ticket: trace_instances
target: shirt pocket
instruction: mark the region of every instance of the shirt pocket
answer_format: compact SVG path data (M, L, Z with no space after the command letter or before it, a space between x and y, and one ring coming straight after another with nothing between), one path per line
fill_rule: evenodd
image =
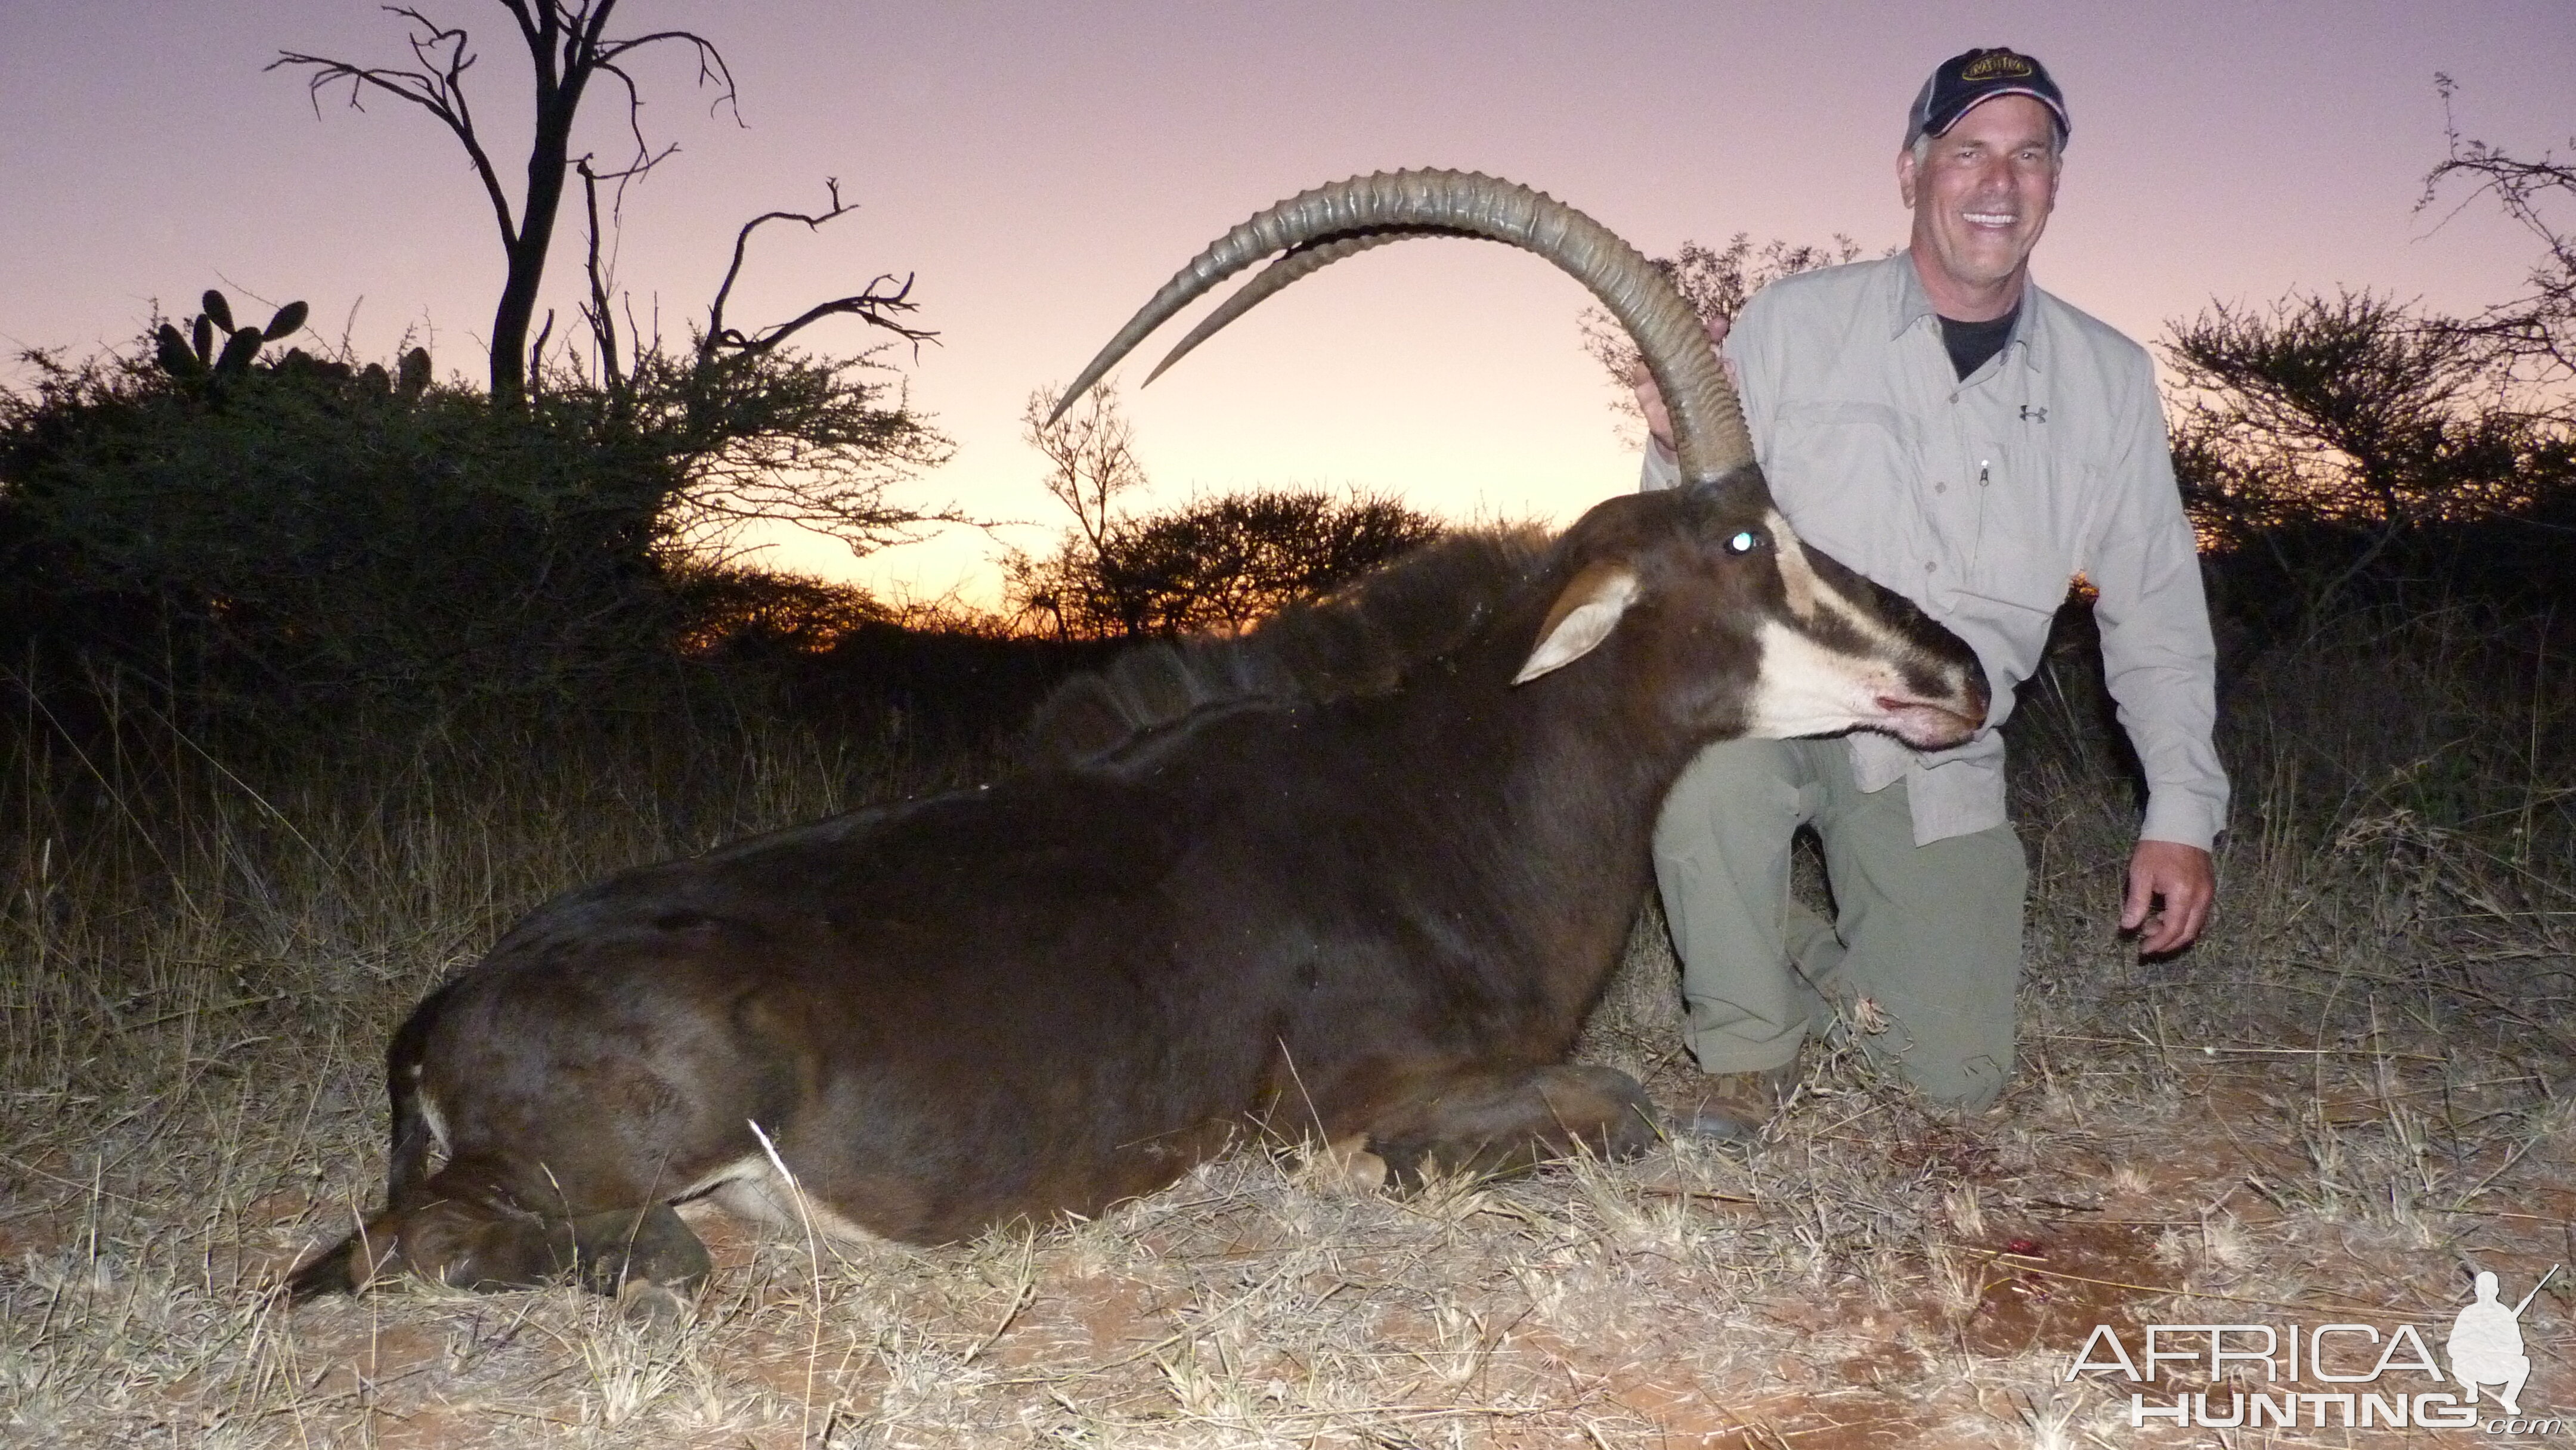
M2082 489L2059 494L2043 486L2045 479L2023 475L2016 480L2002 481L1984 501L1979 518L1977 551L1947 622L1975 621L1980 627L1973 631L1992 684L2000 694L2032 675L2044 650L2056 613L2066 600L2077 564L2072 530L2059 514L2067 499L2084 497ZM2089 488L2099 469L2084 466L2079 478Z
M1839 554L1831 545L1836 541L1867 557L1905 551L1888 547L1913 538L1917 526L1911 481L1921 452L1916 422L1892 406L1858 401L1814 400L1782 404L1763 466L1776 498L1800 533Z
M2077 488L2062 491L2050 489L2044 476L2027 476L1982 501L1975 561L1969 572L1967 591L1984 599L2038 614L2043 620L2054 615L2064 602L2078 566L2075 527L2063 514L2071 503L2093 495L2100 470L2096 465L2080 465ZM2019 468L2045 467L2015 460Z

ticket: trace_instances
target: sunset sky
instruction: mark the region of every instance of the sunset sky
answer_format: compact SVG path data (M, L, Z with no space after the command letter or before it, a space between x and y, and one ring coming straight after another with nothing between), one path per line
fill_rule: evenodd
M2460 130L2532 156L2576 134L2576 6L2528 3L2011 4L888 4L627 0L616 31L692 26L723 47L741 88L740 122L711 111L680 50L643 60L648 135L683 148L628 199L619 278L676 338L705 305L740 221L765 208L818 208L829 175L862 210L815 236L765 232L731 310L738 320L774 321L886 271L916 273L920 318L942 341L901 362L913 397L960 446L914 497L1056 527L1015 420L1030 390L1066 380L1175 267L1244 214L1313 183L1373 169L1436 164L1489 171L1550 190L1655 253L1694 239L1851 236L1873 255L1904 236L1892 173L1905 104L1935 61L1974 44L2009 44L2040 56L2066 88L2075 126L2059 210L2034 266L2041 284L2146 342L2207 305L2352 284L2463 311L2512 293L2537 249L2484 201L2414 211L2423 174L2445 155L2437 70L2457 80ZM283 47L389 65L405 59L401 22L358 0L0 0L0 344L86 352L134 337L154 303L185 313L209 284L245 299L309 299L318 331L382 358L408 328L429 341L441 371L477 376L502 262L488 206L450 137L421 111L384 99L355 114L330 95L317 118L300 77L260 69ZM1160 501L1257 484L1361 485L1446 514L1565 517L1635 478L1604 380L1579 348L1580 289L1533 258L1470 242L1429 242L1368 254L1268 304L1129 403ZM525 59L506 14L486 0L424 0L423 9L476 34L475 104L507 173L519 166ZM856 562L828 547L780 550L777 561L924 593L988 591L993 540L970 533ZM566 222L548 284L563 330L579 287L579 229ZM619 157L614 95L600 94L588 144ZM853 325L807 336L843 348L867 341Z

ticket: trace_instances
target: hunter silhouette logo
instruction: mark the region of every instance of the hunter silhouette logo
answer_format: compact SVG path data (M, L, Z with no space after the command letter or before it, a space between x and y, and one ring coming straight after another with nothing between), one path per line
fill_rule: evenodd
M2476 1275L2473 1301L2456 1315L2446 1346L2454 1378L2465 1388L2471 1404L2478 1400L2481 1385L2502 1385L2492 1396L2508 1416L2521 1414L2518 1397L2529 1376L2532 1363L2524 1351L2518 1319L2550 1277L2549 1273L2509 1311L2498 1299L2498 1277L2493 1272L2481 1271Z
M2534 1366L2525 1350L2521 1317L2560 1268L2554 1265L2516 1304L2503 1303L2497 1274L2477 1272L2470 1302L2456 1313L2437 1359L2430 1330L2411 1323L2212 1323L2135 1325L2135 1349L2110 1325L2096 1325L2064 1375L2070 1381L2089 1375L2130 1382L2128 1425L2138 1429L2158 1420L2180 1428L2407 1428L2553 1435L2576 1431L2576 1418L2528 1418L2520 1400Z

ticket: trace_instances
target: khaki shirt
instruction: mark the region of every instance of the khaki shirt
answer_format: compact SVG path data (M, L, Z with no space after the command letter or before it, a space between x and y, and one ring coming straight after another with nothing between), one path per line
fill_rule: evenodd
M1727 337L1761 464L1781 510L1805 541L1919 605L1976 650L1995 694L1986 729L1955 749L1924 754L1876 732L1851 735L1855 774L1864 791L1907 780L1918 844L1986 829L2006 820L2001 725L2014 707L2014 688L2033 674L2071 577L2080 572L2095 586L2106 679L2151 789L2141 835L2207 849L2224 823L2229 787L2212 745L2214 653L2192 531L2181 506L2148 353L2112 328L2029 285L2007 346L1963 381L1956 378L1934 310L1905 252L1890 258L1798 274L1767 287L1746 305ZM1671 456L1649 445L1642 486L1670 487L1679 476Z

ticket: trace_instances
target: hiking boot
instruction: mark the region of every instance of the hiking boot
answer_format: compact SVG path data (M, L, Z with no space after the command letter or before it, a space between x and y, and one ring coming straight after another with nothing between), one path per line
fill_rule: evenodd
M1794 1091L1799 1080L1794 1063L1763 1071L1711 1074L1702 1078L1695 1095L1683 1098L1665 1118L1667 1133L1713 1141L1741 1141L1755 1138Z

